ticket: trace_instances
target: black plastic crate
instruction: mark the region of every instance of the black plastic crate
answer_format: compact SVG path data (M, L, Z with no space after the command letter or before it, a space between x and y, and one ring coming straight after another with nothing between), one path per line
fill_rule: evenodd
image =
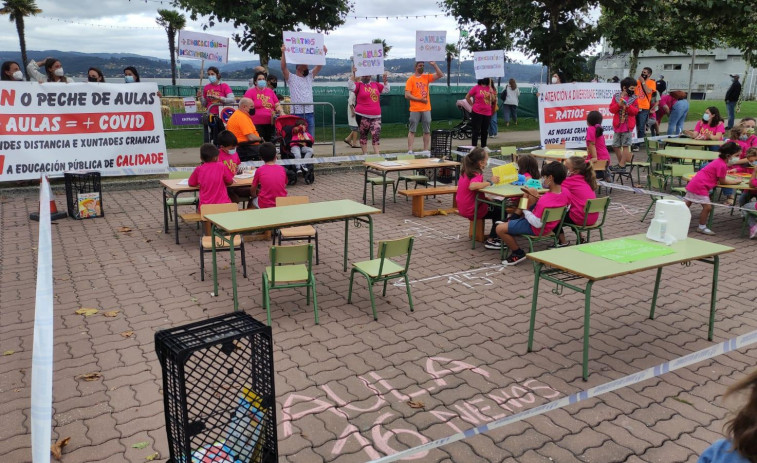
M102 205L101 176L99 172L91 171L82 171L78 172L64 172L65 185L67 204L67 208L69 216L75 219L95 218L104 216L104 210Z
M430 152L432 157L447 159L451 159L452 134L451 131L445 130L434 130L431 134L431 143Z
M204 456L210 461L234 463L238 462L271 463L278 461L272 337L272 329L243 312L234 313L175 328L155 332L156 352L162 366L165 416L170 458L172 463L189 463ZM214 453L218 455L217 460L208 457Z

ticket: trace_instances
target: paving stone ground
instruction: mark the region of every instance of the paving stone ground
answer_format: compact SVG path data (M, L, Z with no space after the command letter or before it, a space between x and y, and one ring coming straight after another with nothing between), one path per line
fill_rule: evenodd
M321 325L315 326L311 308L304 304L304 290L278 291L272 299L280 462L362 462L533 407L712 345L706 338L712 266L699 263L664 268L656 320L647 319L655 272L650 271L602 282L594 285L589 381L581 381L582 297L574 293L553 294L549 284L542 284L534 352L525 353L534 270L530 263L503 269L496 251L469 247L467 220L456 215L415 218L410 213L410 203L400 199L374 220L377 239L416 235L411 271L415 312L410 313L403 286L389 285L386 297L377 297L379 320L373 322L365 282L358 278L352 306L346 303L348 273L342 272L343 224L320 225L321 263L316 268ZM211 272L200 282L197 245L198 231L193 225L181 224L181 245L163 231L158 182L150 188L104 192L105 218L81 221L61 220L53 225L55 304L54 438L71 437L62 462L142 462L157 451L162 462L168 458L161 390L161 371L154 349L154 332L232 311L231 283L227 256L220 258L220 296L213 298ZM719 436L731 406L721 401L724 390L757 364L757 348L751 346L732 353L417 456L423 462L691 462ZM37 224L27 218L38 206L36 196L0 197L0 351L14 353L0 357L0 454L3 462L30 462L30 385L35 284ZM737 247L737 252L722 256L714 341L719 342L757 329L753 277L757 272L757 245L739 236L741 218L719 207L711 241ZM646 231L647 224L639 221L650 197L615 190L605 230L608 239ZM317 176L315 184L290 187L290 195L308 195L312 202L340 198L360 200L362 175L358 169ZM267 242L256 242L247 247L249 279L239 279L240 308L264 321L259 274L267 259ZM351 228L350 261L368 258L366 228ZM86 318L73 312L82 307L97 308L102 312ZM98 371L103 378L89 383L76 377ZM409 399L422 402L425 408L410 408ZM110 310L120 311L114 318L101 315ZM146 441L147 448L132 447Z

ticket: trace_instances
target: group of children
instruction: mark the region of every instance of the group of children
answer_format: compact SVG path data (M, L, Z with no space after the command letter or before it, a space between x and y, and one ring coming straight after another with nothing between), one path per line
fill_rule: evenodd
M253 181L250 188L242 187L231 187L234 180L234 175L241 172L239 157L236 153L237 138L230 131L222 131L218 136L217 141L220 148L210 143L203 144L200 149L202 164L195 168L188 180L190 186L199 187L199 207L205 204L222 204L236 202L249 198L248 207L263 208L274 207L276 198L287 196L286 186L287 182L286 172L283 166L276 164L276 149L274 143L266 142L260 145L259 153L265 164L255 170Z
M552 162L545 165L539 173L536 158L528 155L518 157L518 172L527 178L539 179L543 188L549 190L541 194L537 188L523 187L527 205L524 209L516 208L506 221L501 221L502 212L499 207L483 203L479 205L476 217L484 220L488 219L492 221L489 237L484 244L485 248L499 250L503 242L509 249L511 255L501 263L508 266L516 265L525 259L525 253L514 238L518 235L545 235L553 232L560 222L561 217L546 223L542 221L546 209L550 208L569 207L564 223L593 225L598 218L598 213L585 217L585 207L587 200L596 198L596 179L593 168L584 158L576 156L569 158L565 165L559 162ZM456 196L459 214L473 221L476 197L480 194L479 190L498 183L500 179L494 175L489 181L483 179L483 173L489 163L488 153L482 148L476 148L466 155L463 161L463 171L459 181ZM559 241L558 248L568 244L562 231L558 229Z

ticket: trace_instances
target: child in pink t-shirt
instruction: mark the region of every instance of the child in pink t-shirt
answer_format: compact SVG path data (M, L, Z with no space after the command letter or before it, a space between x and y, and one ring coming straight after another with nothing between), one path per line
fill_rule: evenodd
M497 95L492 89L490 78L479 79L477 84L467 94L465 99L472 107L471 117L472 129L472 145L476 147L480 135L481 141L481 147L486 149L487 143L488 131L496 103Z
M264 208L275 207L277 197L287 197L286 187L287 181L286 171L284 167L276 164L276 149L274 145L268 141L260 145L259 153L265 164L259 167L256 171L251 187L252 202L255 208L261 209Z
M603 134L602 122L603 120L602 114L598 111L591 111L587 116L587 124L586 139L587 153L586 162L593 163L599 160L607 160L609 167L610 158ZM604 178L604 170L596 173L599 178Z
M529 209L523 210L524 218L511 219L507 222L498 224L496 230L497 235L507 245L511 252L510 256L501 263L509 267L517 264L526 258L525 252L518 246L515 236L520 235L538 235L544 225L544 234L550 233L558 224L559 220L548 222L545 227L542 220L545 209L568 206L569 202L568 195L563 193L561 186L567 175L565 167L560 162L553 162L544 166L541 173L542 185L550 191L540 196L537 189L529 188L524 189L529 199Z
M222 163L231 171L233 175L242 173L242 169L241 162L237 153L236 148L238 143L237 138L232 132L225 130L217 134L216 143L220 148L218 161ZM235 187L228 187L228 192L231 202L237 203L246 201L250 199L250 189L246 186L237 186Z
M740 146L734 142L728 141L719 148L719 157L702 168L689 182L686 186L686 195L683 197L688 208L693 203L698 203L702 205L702 210L699 220L698 232L708 235L716 234L706 226L708 217L712 208L710 203L709 192L719 184L737 184L742 183L740 179L732 179L726 177L729 159L740 154L741 150Z
M494 176L490 182L483 179L483 172L488 164L488 154L481 148L475 148L464 157L462 165L462 173L459 180L456 195L456 201L459 215L473 221L476 197L483 194L478 191L499 182L499 178ZM492 219L492 225L489 236L485 243L486 249L500 249L501 243L497 238L495 233L496 221L502 217L500 208L484 203L480 203L476 215L477 220Z
M600 213L592 213L586 216L585 212L585 208L587 200L596 198L596 194L597 184L594 169L581 156L573 156L566 161L566 166L568 171L567 178L563 181L561 185L563 193L568 196L570 207L569 212L564 221L565 224L573 224L582 226L587 225L594 225L598 219ZM569 244L565 239L563 231L561 230L558 237L560 245L559 247Z
M188 180L188 185L195 187L199 186L199 207L205 204L220 204L231 203L226 186L233 184L233 175L227 167L218 161L219 150L213 144L205 143L200 148L201 159L203 163L199 166L195 168Z

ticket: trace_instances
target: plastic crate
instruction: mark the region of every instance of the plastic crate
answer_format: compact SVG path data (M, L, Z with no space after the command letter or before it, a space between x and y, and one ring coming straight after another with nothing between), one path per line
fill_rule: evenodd
M155 335L156 352L162 367L166 428L171 463L190 463L196 461L230 462L277 462L278 458L274 380L272 330L242 311L175 328L159 331Z
M101 179L101 173L93 171L80 171L78 172L64 172L65 185L68 215L75 219L95 218L104 216L104 211L102 203Z
M451 154L452 136L451 132L447 130L434 130L431 134L431 143L430 152L432 157L447 159L450 159Z

